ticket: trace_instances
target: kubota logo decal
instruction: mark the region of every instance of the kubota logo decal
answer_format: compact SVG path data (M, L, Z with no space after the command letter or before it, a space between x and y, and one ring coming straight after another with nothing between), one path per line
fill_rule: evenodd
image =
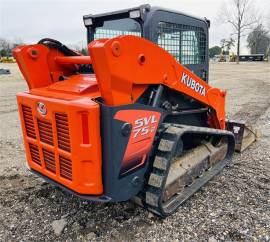
M134 124L135 124L134 128L133 129L133 137L135 138L139 136L143 136L149 134L147 133L151 133L155 131L157 126L158 121L155 115L150 115L152 116L145 117L135 120Z
M37 109L42 115L46 115L47 113L47 109L44 103L40 102L38 102L37 105Z
M198 82L193 79L189 76L187 74L183 73L182 75L181 82L186 85L186 86L190 88L201 95L204 96L206 95L206 92L205 87Z

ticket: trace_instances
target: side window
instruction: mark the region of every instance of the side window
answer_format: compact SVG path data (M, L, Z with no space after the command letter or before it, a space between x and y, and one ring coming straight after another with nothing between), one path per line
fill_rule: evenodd
M199 64L204 62L205 60L206 36L204 32L203 28L185 25L166 22L160 22L158 25L158 45L163 48L176 58L177 61L185 65L190 64Z

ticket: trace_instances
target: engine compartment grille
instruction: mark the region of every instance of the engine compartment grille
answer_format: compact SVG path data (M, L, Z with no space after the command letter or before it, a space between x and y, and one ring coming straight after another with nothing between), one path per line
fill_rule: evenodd
M37 146L33 144L29 143L29 147L32 161L37 164L41 166L41 160L40 158L38 146Z
M41 141L48 144L53 146L53 137L52 124L50 122L44 121L38 119L37 121L38 125L39 134L40 140Z
M45 149L43 149L43 156L46 169L54 173L56 172L55 156L56 155L52 152Z
M36 117L32 114L32 109L28 106L22 105L21 108L27 137L28 137L36 140L28 141L28 145L31 157L32 162L44 169L58 175L63 178L72 181L72 160L67 157L71 151L69 130L68 117L66 113L55 113L53 121L44 120ZM58 149L52 148L57 144ZM62 156L63 151L68 153L63 155ZM57 142L54 142L55 138L57 139ZM42 164L44 161L44 167ZM37 130L34 128L37 127Z
M30 107L23 105L22 106L22 110L24 121L25 128L27 136L31 138L36 139L36 135L35 130L33 118L32 111Z
M64 157L60 155L59 157L60 169L60 175L65 178L69 180L72 180L72 164L71 160Z
M55 116L56 125L57 133L58 146L59 148L68 152L70 152L70 140L68 122L68 118L66 114L58 113L56 113Z

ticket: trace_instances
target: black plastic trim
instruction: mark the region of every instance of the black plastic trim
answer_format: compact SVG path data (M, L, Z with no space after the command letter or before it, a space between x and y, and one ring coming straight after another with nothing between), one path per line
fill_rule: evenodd
M103 178L104 194L107 196L112 198L112 201L124 201L129 199L137 194L143 187L145 179L145 174L149 164L149 158L145 161L144 166L141 166L137 169L132 171L132 173L128 173L124 176L119 176L122 165L122 161L126 150L130 135L122 135L122 128L125 122L118 120L114 119L114 115L119 111L124 110L138 110L155 111L161 113L161 117L159 123L160 124L163 118L162 109L144 105L142 104L133 104L113 107L105 105L101 103L101 124L102 150ZM134 181L136 178L136 183L134 186Z

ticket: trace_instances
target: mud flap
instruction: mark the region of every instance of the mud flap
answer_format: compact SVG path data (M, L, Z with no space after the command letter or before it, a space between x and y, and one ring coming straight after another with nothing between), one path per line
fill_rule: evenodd
M235 151L240 153L244 151L247 148L254 142L257 140L258 136L258 131L251 125L243 121L227 120L226 125L226 129L234 134L235 138L236 145L235 146Z

